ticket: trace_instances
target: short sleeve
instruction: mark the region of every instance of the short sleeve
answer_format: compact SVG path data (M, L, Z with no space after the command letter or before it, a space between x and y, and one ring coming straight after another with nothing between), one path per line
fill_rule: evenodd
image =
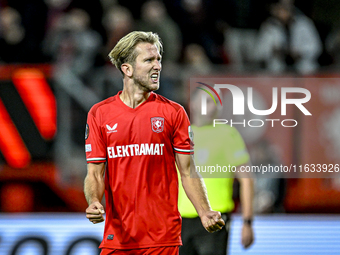
M189 119L183 107L180 107L178 111L177 112L174 124L174 131L172 144L175 152L177 153L184 154L192 154L194 153L193 134L191 128Z
M96 118L91 111L90 111L88 115L85 134L85 148L87 163L99 163L106 162L106 146L105 141L102 134L100 126Z

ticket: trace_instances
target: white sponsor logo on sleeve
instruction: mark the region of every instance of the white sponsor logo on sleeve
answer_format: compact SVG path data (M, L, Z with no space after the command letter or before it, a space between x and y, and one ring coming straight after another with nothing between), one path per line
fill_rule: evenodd
M85 147L85 151L87 152L91 152L92 151L91 144L86 144Z

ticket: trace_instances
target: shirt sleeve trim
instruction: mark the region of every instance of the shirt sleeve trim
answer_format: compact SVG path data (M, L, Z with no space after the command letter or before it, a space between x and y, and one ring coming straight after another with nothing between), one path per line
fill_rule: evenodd
M194 150L192 149L184 149L174 148L175 151L180 153L187 154L193 154L194 152Z
M106 161L106 158L89 158L88 157L87 162L92 161Z

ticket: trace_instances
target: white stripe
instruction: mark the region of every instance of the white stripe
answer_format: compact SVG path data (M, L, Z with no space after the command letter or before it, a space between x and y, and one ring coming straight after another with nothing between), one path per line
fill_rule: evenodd
M173 149L178 151L185 152L194 152L194 150L188 150L175 148Z
M88 158L87 161L95 161L106 160L106 158Z

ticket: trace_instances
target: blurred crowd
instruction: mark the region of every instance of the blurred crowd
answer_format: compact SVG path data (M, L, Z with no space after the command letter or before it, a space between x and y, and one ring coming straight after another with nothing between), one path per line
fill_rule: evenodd
M265 72L277 74L289 73L306 75L324 70L336 70L340 64L340 57L338 49L340 45L340 19L337 14L340 7L339 1L330 0L325 3L320 0L307 1L303 0L229 0L225 1L211 0L144 0L140 1L98 0L89 2L77 0L20 0L12 1L0 0L0 63L51 63L67 71L67 75L83 83L94 91L99 98L104 98L109 94L113 94L122 87L120 81L108 59L107 54L122 36L133 30L153 31L159 34L164 44L162 83L160 93L181 103L185 103L181 82L196 73L202 75L226 72L236 73Z
M164 44L162 83L160 93L181 103L185 102L181 83L194 74L206 75L224 72L239 73L264 72L278 74L289 73L306 75L324 70L336 70L340 64L340 57L338 49L340 45L340 19L337 14L340 7L338 1L330 0L325 3L320 0L307 1L303 0L229 0L225 1L211 0L144 0L140 1L102 0L88 2L77 0L20 0L12 1L0 0L0 63L50 63L67 71L66 75L83 83L94 91L99 98L104 98L109 94L114 94L121 86L120 80L109 62L107 54L122 36L134 30L152 31L159 34Z
M289 71L304 74L314 72L325 66L337 67L340 61L338 51L340 44L339 18L338 13L340 6L339 2L334 0L323 1L319 0L308 1L304 0L229 0L225 1L209 0L146 0L139 1L101 0L88 2L77 0L22 0L12 1L0 0L0 42L1 48L0 59L1 63L33 63L50 62L57 63L68 62L79 75L83 75L91 68L106 65L108 61L107 54L120 37L133 30L155 31L161 36L165 47L164 58L165 64L185 64L201 72L211 71L211 65L216 64L228 66L234 71L266 70L278 73Z
M185 84L192 75L214 75L222 72L231 74L261 72L280 74L307 75L325 71L338 72L340 65L340 1L332 0L227 0L223 1L215 0L100 0L92 1L70 0L0 0L0 64L25 63L51 63L54 67L54 76L56 96L63 100L68 96L72 99L70 108L65 108L68 102L59 103L59 114L71 110L72 128L71 135L60 138L59 145L64 153L61 157L64 161L71 152L63 149L69 138L81 149L80 159L83 163L84 126L87 111L95 103L114 94L122 88L121 75L109 61L107 55L121 37L134 30L152 31L159 34L164 44L163 68L159 93L184 105L186 101ZM256 197L259 205L258 212L281 211L282 195L284 188L278 189L279 184L262 180L262 189L272 191ZM261 144L254 160L258 163L276 161L272 158L260 157L267 154L268 146ZM78 163L72 163L75 168L80 168L80 176L85 173L83 165ZM67 124L59 126L59 134L68 131L63 129Z

